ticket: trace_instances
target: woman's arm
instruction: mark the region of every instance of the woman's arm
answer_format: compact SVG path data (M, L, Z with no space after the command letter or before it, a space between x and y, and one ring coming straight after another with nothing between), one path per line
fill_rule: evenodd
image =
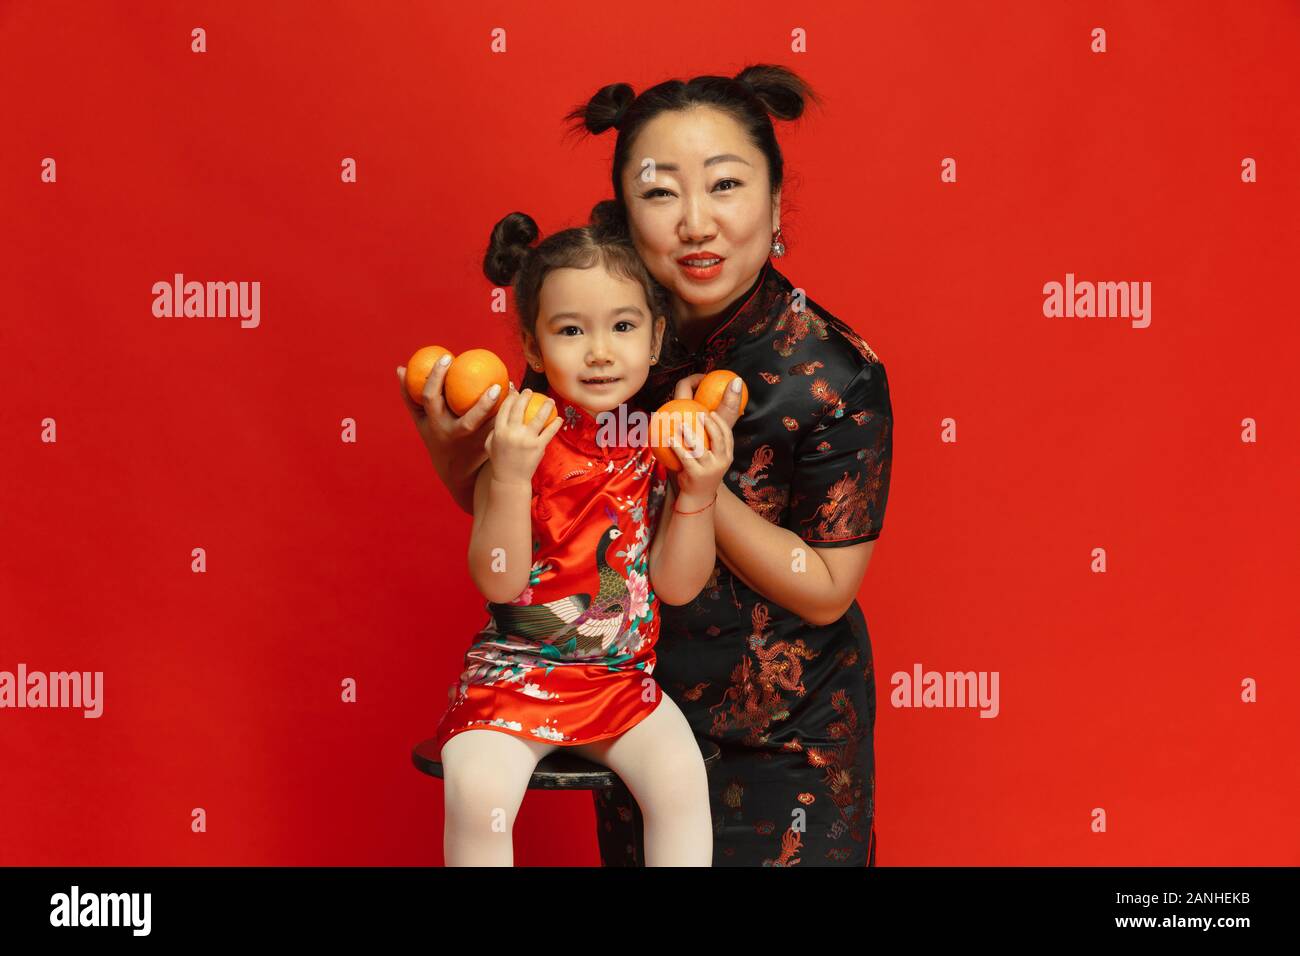
M817 549L793 532L764 520L724 485L718 491L715 531L718 552L723 562L751 589L816 626L834 623L857 596L875 541L832 549Z
M527 586L532 565L531 532L531 484L500 481L494 477L490 459L480 469L474 487L474 516L468 559L470 575L481 594L490 602L507 603L518 597Z
M459 507L472 515L476 477L487 456L484 443L496 424L492 410L497 398L489 389L464 416L456 416L445 403L443 397L443 383L448 366L435 365L426 382L420 403L411 399L405 384L405 367L399 366L397 372L402 400L413 420L438 475Z
M831 624L845 612L856 597L874 549L875 539L820 548L785 527L767 522L725 486L719 496L716 539L719 558L750 588L814 624ZM837 529L838 534L852 540L880 530L889 484L892 453L892 412L884 366L877 361L859 368L844 386L836 389L844 410L821 415L817 447L796 458L790 524L805 526L817 517L815 528L825 535L825 519L817 514L830 486L853 476L855 486L866 489L866 507L855 513L849 527ZM727 422L734 422L740 411L729 390L718 411Z
M431 452L431 456L435 470L457 505L464 512L473 516L477 480L487 457L485 453L471 459L469 463L448 461L440 458Z

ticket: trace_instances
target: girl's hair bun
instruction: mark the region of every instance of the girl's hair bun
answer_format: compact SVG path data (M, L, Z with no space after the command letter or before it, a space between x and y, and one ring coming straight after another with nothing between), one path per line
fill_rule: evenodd
M580 122L591 134L600 134L611 128L620 129L628 109L636 98L633 87L626 83L614 83L601 88L584 107L579 107L572 112L569 117Z
M493 227L483 265L485 276L497 286L511 286L530 253L532 245L540 234L535 220L521 212L512 212L504 217Z
M795 120L804 112L806 98L813 98L810 89L797 75L783 67L769 64L750 65L735 76L734 80L746 87L770 115L780 120Z

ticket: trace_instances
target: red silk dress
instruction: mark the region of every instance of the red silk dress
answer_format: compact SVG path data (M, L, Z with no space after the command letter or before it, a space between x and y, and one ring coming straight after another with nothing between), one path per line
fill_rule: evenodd
M618 436L603 434L593 413L551 390L564 423L547 446L532 481L532 565L527 588L510 604L485 603L490 618L471 643L460 679L448 689L449 704L435 733L439 749L453 736L466 730L489 729L564 746L578 745L622 734L654 711L662 697L652 676L660 624L659 603L649 583L648 549L667 490L667 472L648 447L617 443Z

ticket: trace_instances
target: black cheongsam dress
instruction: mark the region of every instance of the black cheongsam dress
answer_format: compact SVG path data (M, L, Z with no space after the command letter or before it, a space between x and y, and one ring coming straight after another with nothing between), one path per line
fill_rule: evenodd
M693 602L680 606L662 605L655 678L683 711L696 734L717 742L722 756L709 772L715 866L869 866L875 863L873 738L876 692L868 628L857 600L831 625L815 626L750 589L719 558L709 582ZM673 339L635 402L651 410L669 399L679 379L721 367L743 376L749 391L749 404L735 425L733 466L724 479L729 489L764 519L788 529L816 549L874 541L881 532L891 473L892 413L884 365L859 334L799 291L768 260L749 290L721 315L693 354ZM642 865L642 818L628 792L595 792L598 839L604 866Z

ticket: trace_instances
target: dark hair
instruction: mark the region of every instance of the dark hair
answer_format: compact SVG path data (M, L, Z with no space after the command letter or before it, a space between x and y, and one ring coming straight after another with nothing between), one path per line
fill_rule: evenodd
M573 131L599 134L611 128L618 130L611 171L614 195L620 209L609 214L622 219L621 226L626 229L622 175L631 145L645 124L665 111L682 111L697 106L711 106L732 116L767 159L772 194L780 188L784 179L783 160L770 117L791 121L802 115L806 100L821 102L807 83L791 71L778 65L760 64L745 67L733 78L709 75L698 76L688 81L667 80L637 95L628 83L615 83L601 88L586 104L575 107L564 119L571 120Z
M540 232L534 220L522 212L509 213L493 226L483 264L485 276L497 286L514 286L515 307L520 331L536 336L540 291L547 274L558 268L586 269L598 265L640 284L651 312L650 321L669 314L668 292L650 276L625 231L598 206L592 213L589 225L561 230L547 237L534 247ZM548 393L545 375L530 368L526 369L519 387Z

